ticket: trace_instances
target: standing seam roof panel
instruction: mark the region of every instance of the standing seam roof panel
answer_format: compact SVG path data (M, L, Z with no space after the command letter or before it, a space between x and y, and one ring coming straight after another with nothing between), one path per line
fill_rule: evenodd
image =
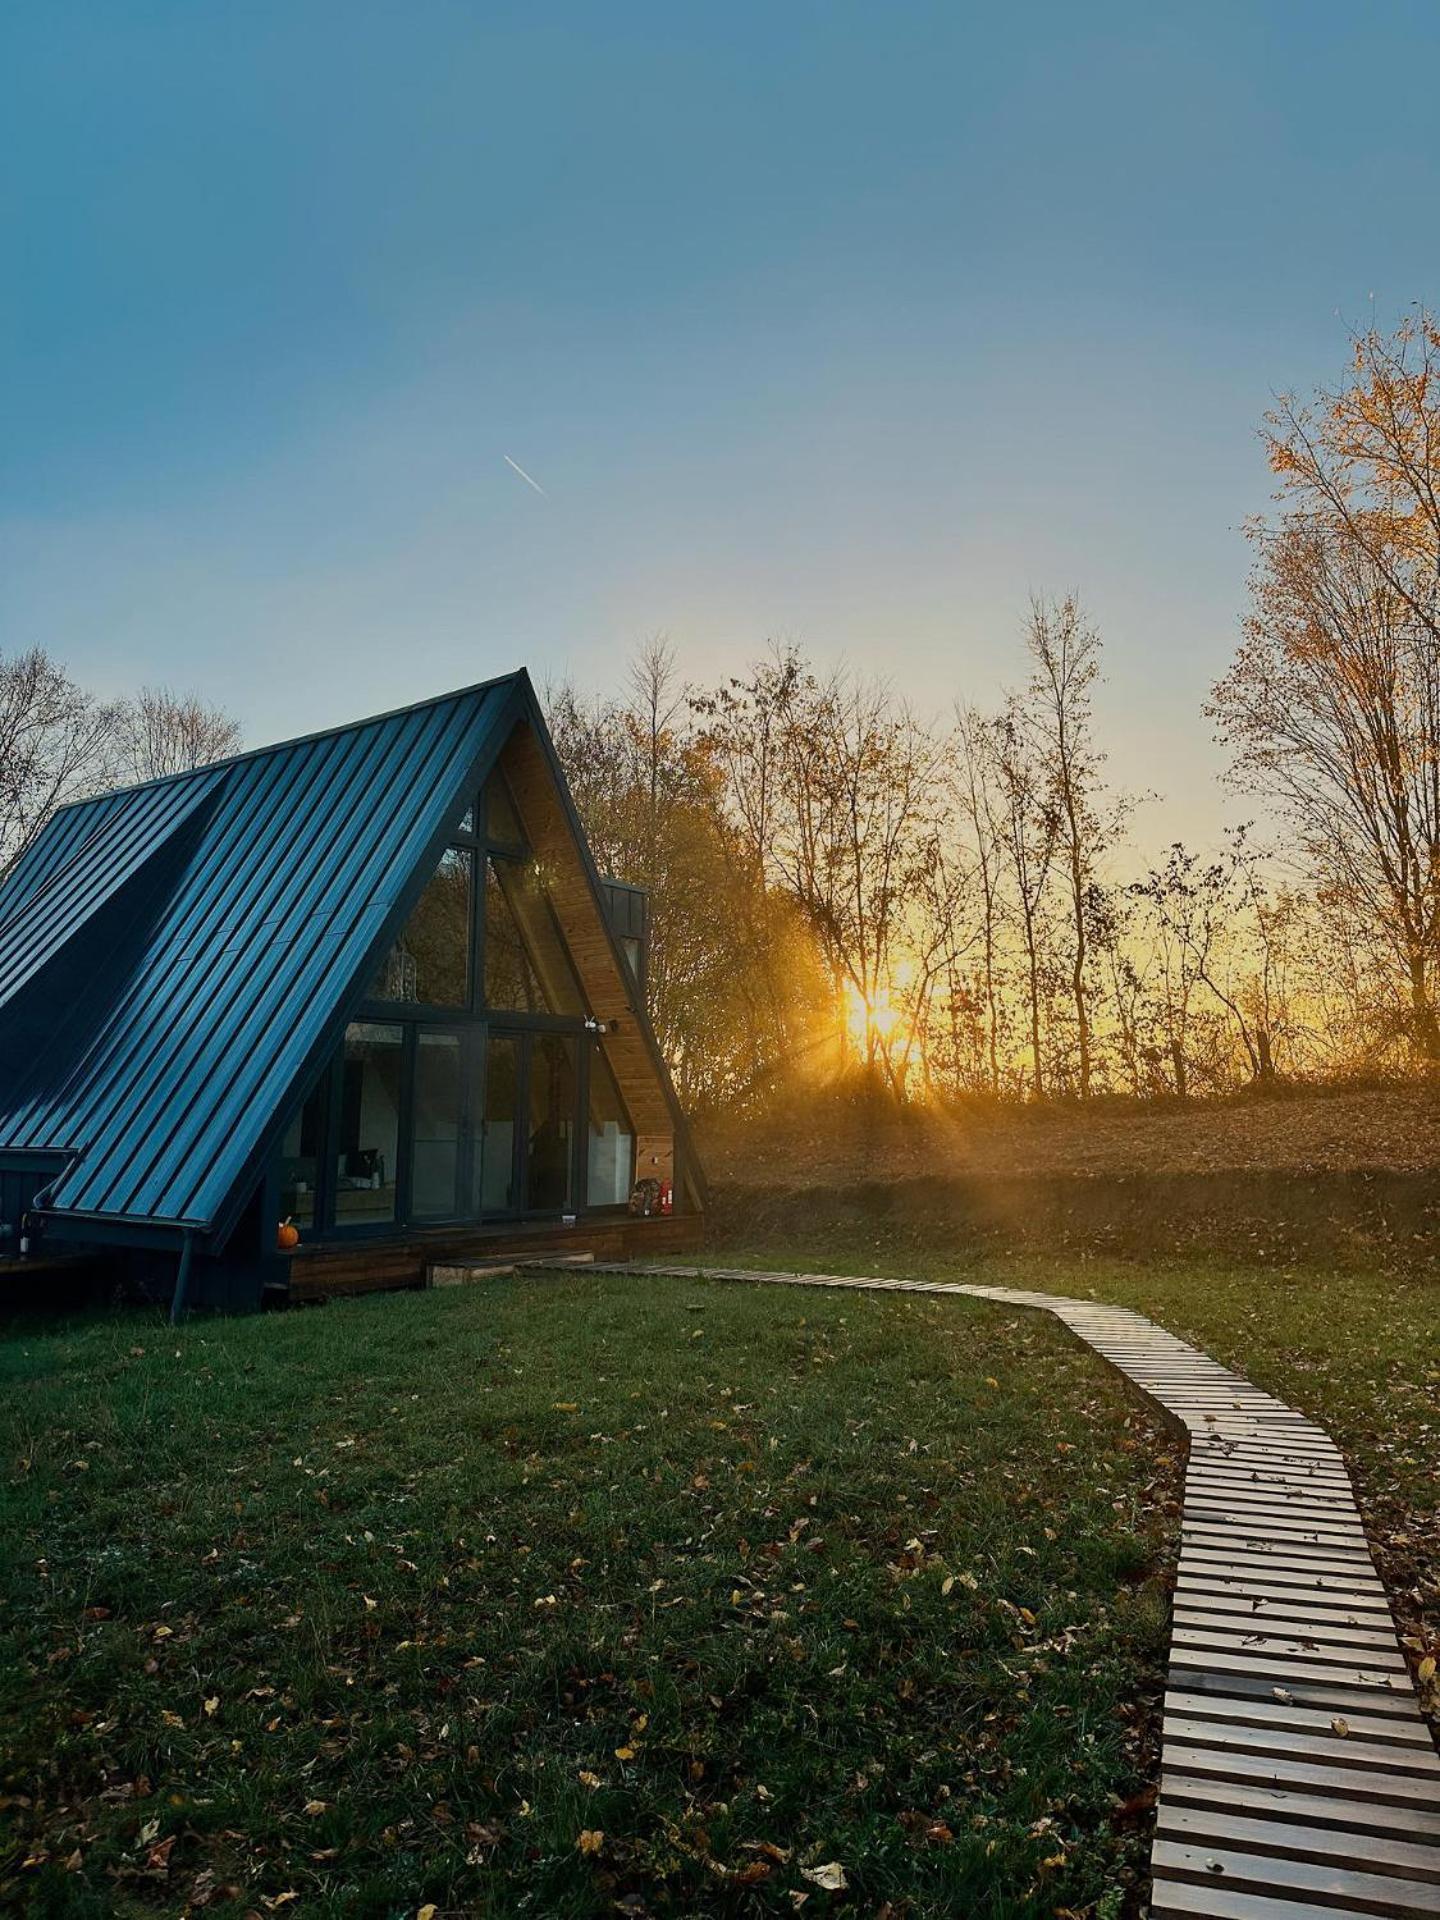
M431 794L413 787L401 844L367 844L363 833L351 835L355 856L333 880L329 898L322 900L293 941L283 939L291 922L272 923L273 934L264 951L275 958L267 973L247 981L249 1005L217 1069L195 1093L200 1106L188 1119L186 1132L204 1131L217 1142L227 1137L243 1098L257 1098L254 1087L243 1091L239 1070L273 1025L293 1035L301 1029L304 1010L315 1003L332 1006L360 966L390 908L421 859L437 825ZM431 726L406 760L421 752L435 786L451 799L458 791L475 753L467 749L469 730L451 718L442 730ZM169 1214L181 1199L175 1185L178 1158L187 1148L181 1133L178 1148L161 1157L134 1191L131 1205L150 1213ZM293 1045L275 1059L274 1110L303 1062L305 1047L296 1052ZM196 1203L207 1219L223 1201L228 1187L216 1195L205 1190ZM404 774L399 765L382 789L389 796ZM227 1063L233 1055L233 1077Z
M87 1108L98 1112L131 1092L146 1057L149 1044L140 1013L152 1012L166 978L177 971L188 984L191 1000L171 1006L172 1020L192 1012L207 983L201 970L189 965L183 942L194 937L203 922L199 914L205 898L193 889L172 900L172 911L155 937L156 965L151 984L152 1008L137 1011L124 1033L112 1036L108 1054L98 1044L64 1086L52 1090L50 1097L16 1113L10 1131L17 1143L30 1144L53 1137L61 1117L70 1111L74 1090L84 1081ZM218 867L237 867L243 851L243 822L233 804L213 823L205 857ZM271 797L276 818L283 812L283 795L277 785ZM242 872L237 884L236 899L248 898ZM252 776L252 766L237 769L242 784ZM307 742L296 753L301 758Z
M238 1021L237 1004L249 985L246 962L254 966L281 897L293 917L290 895L277 895L277 864L288 859L287 880L295 869L295 823L305 823L306 843L301 850L317 875L327 869L323 850L314 847L308 809L318 801L331 822L345 817L356 774L381 752L378 734L369 733L356 755L334 753L335 741L323 741L289 765L248 767L227 809L225 849L243 849L243 887L233 886L234 863L221 848L196 876L194 909L171 935L163 928L156 944L165 957L148 986L148 1026L131 1039L121 1065L130 1076L131 1096L112 1106L109 1125L93 1143L112 1180L108 1188L81 1177L65 1191L64 1204L110 1212L121 1189L133 1190L143 1173L131 1160L137 1142L153 1139L166 1126L182 1126L190 1093L186 1072L207 1077L224 1073L224 1053ZM211 1021L219 1025L215 1048L201 1061L190 1060L186 1040L188 1026ZM162 1078L168 1089L163 1116L151 1111L145 1087Z
M189 819L216 783L199 778L180 785L138 790L124 807L113 809L110 823L92 830L63 862L58 862L0 923L0 1006L13 997L70 939Z

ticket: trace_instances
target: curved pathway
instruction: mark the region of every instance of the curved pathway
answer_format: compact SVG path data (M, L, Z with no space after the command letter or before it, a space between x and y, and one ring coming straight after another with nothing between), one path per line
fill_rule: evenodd
M1038 1292L985 1286L675 1266L627 1270L764 1284L964 1295L1051 1312L1187 1430L1189 1449L1162 1736L1162 1773L1152 1860L1152 1916L1166 1920L1349 1920L1353 1917L1440 1915L1440 1760L1421 1714L1340 1452L1323 1429L1134 1311Z

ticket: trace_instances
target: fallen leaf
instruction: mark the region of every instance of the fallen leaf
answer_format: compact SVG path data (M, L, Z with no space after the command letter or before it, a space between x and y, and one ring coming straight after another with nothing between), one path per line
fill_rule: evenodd
M598 1854L602 1849L604 1842L603 1830L593 1829L585 1829L580 1832L576 1844L582 1855L591 1856Z
M801 1868L802 1877L819 1887L829 1891L843 1891L849 1886L845 1870L839 1862L829 1862L815 1868Z
M175 1834L170 1834L151 1847L147 1853L146 1868L153 1871L163 1871L167 1869L170 1855L174 1847L176 1838Z

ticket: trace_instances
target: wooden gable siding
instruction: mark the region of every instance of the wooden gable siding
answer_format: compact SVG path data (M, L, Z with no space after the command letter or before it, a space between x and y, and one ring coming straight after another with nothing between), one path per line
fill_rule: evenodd
M500 756L500 764L530 844L543 871L550 898L590 1008L597 1019L616 1028L604 1034L602 1046L636 1131L636 1177L674 1181L674 1125L665 1093L656 1074L631 996L637 991L626 969L619 963L545 755L532 729L523 723L513 731Z

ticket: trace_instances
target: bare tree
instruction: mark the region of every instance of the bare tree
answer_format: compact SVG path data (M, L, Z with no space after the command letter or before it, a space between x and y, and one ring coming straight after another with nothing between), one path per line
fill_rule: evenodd
M950 786L957 812L970 839L973 881L977 890L980 913L979 937L985 1029L985 1058L990 1092L998 1094L1001 1082L1000 1065L1001 1002L999 960L1002 913L1001 872L1002 836L995 785L996 765L991 723L973 707L959 706L952 741Z
M1102 773L1103 757L1093 739L1092 691L1100 675L1100 640L1072 593L1058 602L1032 598L1026 638L1034 669L1026 694L1024 714L1051 790L1058 854L1064 872L1070 925L1068 983L1074 1011L1079 1093L1087 1098L1092 1090L1094 1063L1088 976L1091 919L1102 918L1101 865L1123 818L1124 806L1105 800Z
M1436 1008L1436 968L1440 961L1440 650L1428 629L1362 546L1335 525L1288 525L1261 537L1244 640L1233 666L1215 688L1209 710L1233 752L1236 777L1277 799L1310 871L1334 904L1359 913L1382 934L1409 992L1411 1044L1423 1060L1440 1060L1440 1024Z
M1032 1091L1037 1100L1044 1095L1046 1081L1042 1040L1043 1004L1042 992L1043 950L1048 895L1059 836L1059 824L1050 783L1033 747L1024 709L1013 699L992 724L994 767L1001 804L1001 838L1023 945L1027 984L1027 1011L1030 1041Z
M1208 862L1176 842L1162 867L1153 870L1132 890L1151 904L1171 956L1177 995L1170 1011L1177 1091L1187 1092L1184 1045L1194 987L1202 985L1231 1019L1251 1076L1262 1083L1275 1078L1275 1035L1280 923L1260 875L1260 858L1244 826L1230 832L1224 855Z
M20 655L0 656L0 868L13 859L38 832L55 808L106 783L113 759L115 711L78 687L45 651L34 649Z
M127 777L139 781L167 777L221 759L239 750L243 741L238 723L221 709L204 705L195 695L179 695L167 687L148 687L116 708L115 728L118 763Z

